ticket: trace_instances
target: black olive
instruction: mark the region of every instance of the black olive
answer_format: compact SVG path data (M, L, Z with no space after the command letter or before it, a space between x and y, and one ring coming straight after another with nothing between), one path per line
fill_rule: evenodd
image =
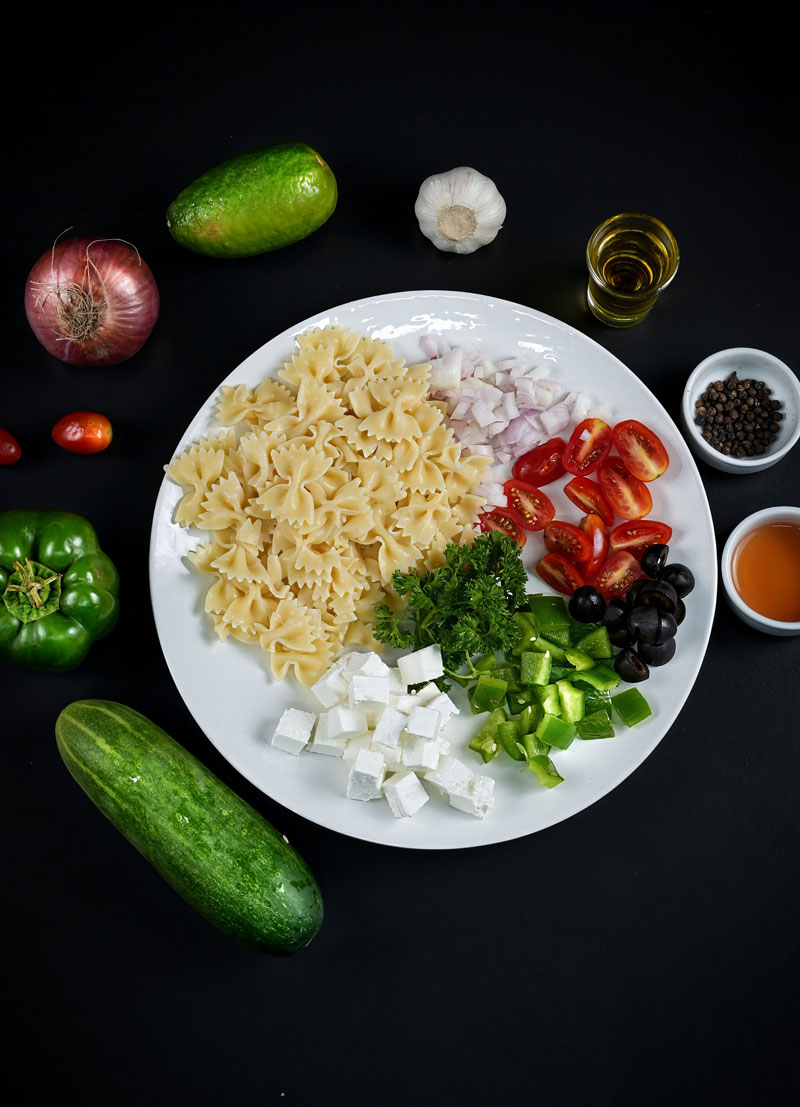
M650 578L657 578L661 576L667 562L667 558L669 550L669 546L665 544L655 543L647 548L642 556L640 563L643 572Z
M628 614L627 627L632 637L643 643L655 645L674 637L677 630L677 622L674 616L653 606L637 606Z
M674 614L677 625L680 625L684 620L686 613L686 607L681 598L678 598Z
M624 648L616 657L614 663L615 672L627 683L637 683L649 678L649 670L647 664L639 657L635 651L629 648Z
M633 582L626 591L625 598L631 608L637 604L638 596L644 587L648 584L654 583L645 577L641 577Z
M608 602L603 620L610 633L625 627L627 615L630 609L629 605L624 599L617 597L611 597Z
M677 593L671 584L663 580L650 581L639 591L636 602L637 606L652 606L672 614L676 611L678 598Z
M655 644L644 642L640 642L637 648L639 653L644 661L653 666L658 666L663 665L670 661L675 654L676 646L674 637L666 639L659 643Z
M679 563L673 563L666 566L662 574L661 579L671 584L675 589L679 597L683 597L689 594L693 589L695 585L694 577L692 573L686 565Z
M590 585L585 585L578 588L570 597L568 605L569 614L578 621L588 623L602 620L606 610L606 603L602 594L595 588Z
M612 645L618 648L626 647L634 644L635 639L624 624L615 630L609 632L609 639Z

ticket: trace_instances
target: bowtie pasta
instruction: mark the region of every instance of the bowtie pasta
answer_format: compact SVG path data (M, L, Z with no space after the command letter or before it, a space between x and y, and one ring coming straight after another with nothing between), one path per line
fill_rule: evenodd
M490 457L465 454L444 421L444 404L429 399L430 367L426 362L409 366L385 343L333 326L301 334L291 360L252 390L243 384L222 387L217 409L218 430L186 448L164 470L185 492L174 513L175 522L210 534L188 557L195 568L213 577L203 604L218 636L260 646L269 658L272 675L281 679L291 671L306 686L323 674L340 648L363 644L376 651L383 647L372 637L376 603L397 603L390 581L395 570L428 569L440 563L447 543L471 541L475 519L485 500L474 492L492 463Z

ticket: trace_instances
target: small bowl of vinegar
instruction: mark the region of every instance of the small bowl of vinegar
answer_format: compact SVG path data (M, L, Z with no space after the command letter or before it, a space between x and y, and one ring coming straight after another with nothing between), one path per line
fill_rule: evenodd
M780 636L800 635L800 507L783 506L764 509L745 518L731 533L724 547L721 560L721 573L727 600L734 611L745 623L762 632Z

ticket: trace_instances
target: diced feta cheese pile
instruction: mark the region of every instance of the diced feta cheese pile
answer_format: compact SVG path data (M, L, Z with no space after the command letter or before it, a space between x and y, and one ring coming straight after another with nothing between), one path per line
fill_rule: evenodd
M283 712L270 743L276 748L295 755L304 750L342 759L348 768L345 790L346 798L364 801L385 797L395 818L411 817L430 799L423 780L448 799L451 806L483 819L494 806L494 779L476 772L450 755L450 743L445 733L449 721L460 712L451 699L433 682L444 673L440 647L432 645L400 657L396 668L390 668L376 653L352 651L340 657L310 689L324 710L316 714L291 708ZM423 685L415 692L409 693L408 685Z

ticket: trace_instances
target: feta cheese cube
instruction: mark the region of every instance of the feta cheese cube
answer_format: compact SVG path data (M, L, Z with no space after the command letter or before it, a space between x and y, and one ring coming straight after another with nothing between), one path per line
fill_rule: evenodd
M368 728L367 720L363 710L337 705L329 709L327 713L327 733L329 738L340 738L349 739L364 734Z
M437 687L437 696L425 705L430 709L437 711L441 717L441 726L444 727L451 718L460 713L458 708L446 693L439 692Z
M307 745L311 738L317 718L315 714L292 708L284 710L270 742L273 747L289 753L297 755Z
M383 791L394 816L398 818L412 816L429 800L429 796L414 772L410 770L405 770L394 774L387 779L383 786Z
M379 677L389 677L389 668L375 652L356 652L348 656L347 671L350 680L356 675Z
M405 767L410 769L427 770L436 769L441 753L440 747L437 742L414 736L405 738L402 744L402 762Z
M374 707L389 704L389 675L380 676L365 675L357 671L351 678L349 688L349 707L354 708Z
M389 669L390 694L396 696L405 695L407 692L407 684L402 678L398 669L395 667Z
M429 741L435 740L439 732L441 721L441 717L438 712L423 706L416 706L411 710L406 723L406 729L409 735L423 738Z
M397 748L402 734L406 726L407 716L392 706L386 706L376 723L374 733L374 740L392 748Z
M474 773L468 766L454 757L443 756L434 770L426 772L424 778L432 784L443 794L449 796L455 793L464 792L468 789Z
M342 703L346 700L348 691L347 683L342 672L342 666L337 667L336 662L330 669L311 686L311 691L323 706L329 708Z
M354 800L367 801L381 797L385 770L385 764L383 756L377 752L369 750L360 750L351 767L348 777L346 792L347 797Z
M339 757L343 756L347 740L340 738L329 738L327 731L327 715L321 715L318 721L313 740L309 747L311 752L330 756Z
M373 739L370 744L369 748L376 752L381 753L384 758L387 771L396 771L402 768L402 748L399 746L395 748L388 747Z
M485 817L494 806L494 782L493 778L480 774L474 773L471 781L466 789L455 791L450 794L450 805L458 809L481 818Z
M419 706L429 706L431 702L441 694L437 684L430 682L413 694L416 702Z
M444 674L440 645L433 644L401 657L398 660L398 666L402 679L408 684L422 684L436 679Z
M346 761L354 761L361 750L370 750L372 747L372 737L370 733L367 733L358 737L346 741L343 756Z

